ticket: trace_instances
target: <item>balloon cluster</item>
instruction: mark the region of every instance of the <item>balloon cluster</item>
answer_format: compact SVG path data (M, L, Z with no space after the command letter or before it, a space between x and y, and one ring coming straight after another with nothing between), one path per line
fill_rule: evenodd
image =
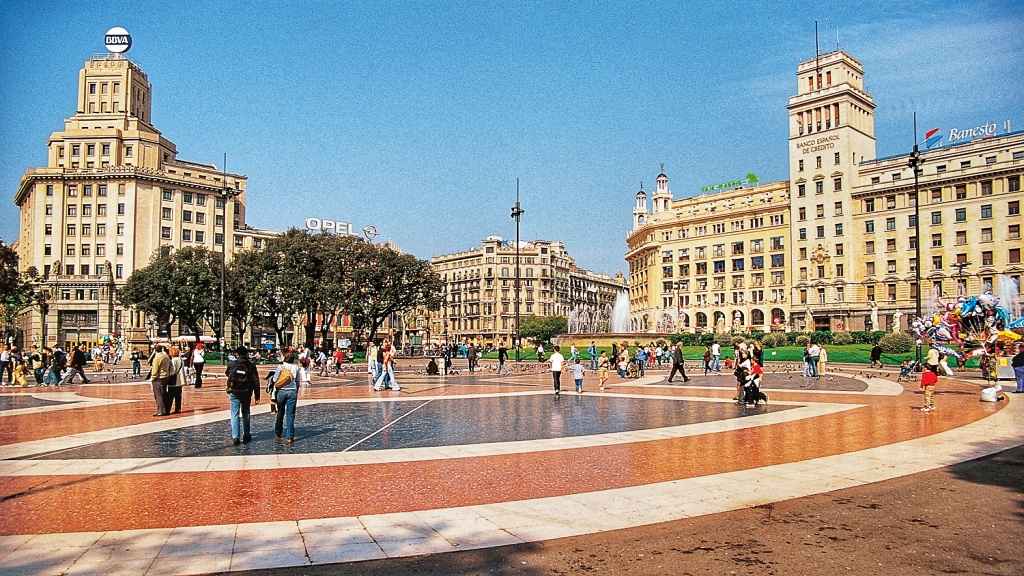
M937 302L930 316L917 318L911 322L911 329L920 341L944 354L963 359L963 355L952 348L953 344L959 345L965 350L971 350L970 356L979 356L985 353L987 345L1006 344L1020 340L1024 331L1024 318L1011 319L1010 311L1000 304L1000 299L988 291L977 296L960 297L954 302L945 303Z

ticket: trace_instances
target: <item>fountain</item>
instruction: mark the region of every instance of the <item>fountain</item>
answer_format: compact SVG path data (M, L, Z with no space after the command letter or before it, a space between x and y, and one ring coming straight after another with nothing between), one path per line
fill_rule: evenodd
M625 333L629 331L630 311L629 299L627 291L623 290L618 293L613 307L610 322L610 332L615 333Z
M603 347L607 347L614 343L628 342L632 344L638 341L646 343L666 338L668 333L633 332L630 328L630 305L628 291L624 290L617 293L613 306L607 304L602 307L594 307L584 304L577 305L567 314L567 333L556 337L555 342L563 346L575 345L582 350L592 341Z

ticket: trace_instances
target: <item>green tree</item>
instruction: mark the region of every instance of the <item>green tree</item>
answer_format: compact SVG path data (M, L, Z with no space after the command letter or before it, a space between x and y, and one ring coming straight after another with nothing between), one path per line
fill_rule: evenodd
M18 269L18 257L16 252L4 243L0 241L0 316L3 322L5 337L16 323L18 315L36 302L32 283L27 274L20 273Z
M122 303L139 309L156 318L162 330L169 331L172 323L179 321L190 329L197 336L202 334L202 321L207 320L215 327L215 333L220 331L215 314L219 311L220 281L220 255L202 247L185 247L170 253L155 253L149 265L134 271L118 294Z
M386 246L365 244L359 254L360 258L352 270L354 293L348 309L353 321L353 327L364 332L368 340L373 340L384 321L393 314L402 312L422 305L428 309L437 310L443 301L443 282L427 261L421 260L411 255L400 253Z
M265 294L273 268L273 261L268 252L261 250L245 250L235 254L227 269L227 281L225 285L225 314L231 319L236 338L242 339L254 318L266 309L267 301Z
M559 334L564 334L567 330L567 321L565 317L559 316L527 316L521 320L519 332L521 336L540 343L549 343L553 337Z

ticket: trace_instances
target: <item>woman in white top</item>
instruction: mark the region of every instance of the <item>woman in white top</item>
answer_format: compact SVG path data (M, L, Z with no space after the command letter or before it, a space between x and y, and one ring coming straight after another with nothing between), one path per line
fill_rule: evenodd
M167 399L165 405L168 411L174 413L180 413L182 401L182 389L186 382L184 366L184 361L180 349L176 346L171 346L169 353L171 360L171 364L170 373L167 379L165 395ZM171 410L172 405L175 407Z
M205 355L204 344L201 342L197 342L192 352L192 366L195 373L195 377L194 384L195 388L202 388L202 373L205 361Z

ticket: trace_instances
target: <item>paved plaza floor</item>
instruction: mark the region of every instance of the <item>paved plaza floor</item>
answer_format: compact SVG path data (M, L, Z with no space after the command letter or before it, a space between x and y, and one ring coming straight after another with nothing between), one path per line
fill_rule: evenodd
M892 374L839 366L822 380L810 380L777 365L764 379L769 403L757 407L736 405L731 375L692 375L689 382L666 382L663 369L636 380L612 379L603 392L589 373L582 396L575 393L567 373L559 399L542 367L500 376L491 371L442 377L421 375L418 364L404 363L398 373L402 391L373 392L360 372L318 378L300 394L294 446L277 441L266 400L253 408L253 443L231 445L222 379L209 378L202 389L186 389L182 414L154 419L149 385L114 376L66 389L0 389L0 574L198 574L265 569L275 574L381 573L786 573L787 559L838 546L835 571L846 561L931 569L938 563L907 564L906 557L954 555L944 547L911 553L895 539L901 532L890 526L892 551L875 557L842 550L841 542L861 538L880 546L870 515L873 498L919 522L912 527L963 547L962 556L978 563L956 565L961 573L1002 573L1020 566L1019 546L1000 559L995 532L1003 533L1006 501L1020 529L1021 451L991 456L1024 444L1024 397L995 404L979 403L979 384L965 377L942 379L937 413L921 414L916 383L898 384ZM983 495L992 506L992 527L959 528ZM918 513L906 507L945 485L960 496ZM807 520L810 515L844 515L844 522ZM969 462L987 456L991 470ZM851 566L846 573L884 573ZM1000 474L1016 462L1018 474ZM880 528L893 518L874 516Z

